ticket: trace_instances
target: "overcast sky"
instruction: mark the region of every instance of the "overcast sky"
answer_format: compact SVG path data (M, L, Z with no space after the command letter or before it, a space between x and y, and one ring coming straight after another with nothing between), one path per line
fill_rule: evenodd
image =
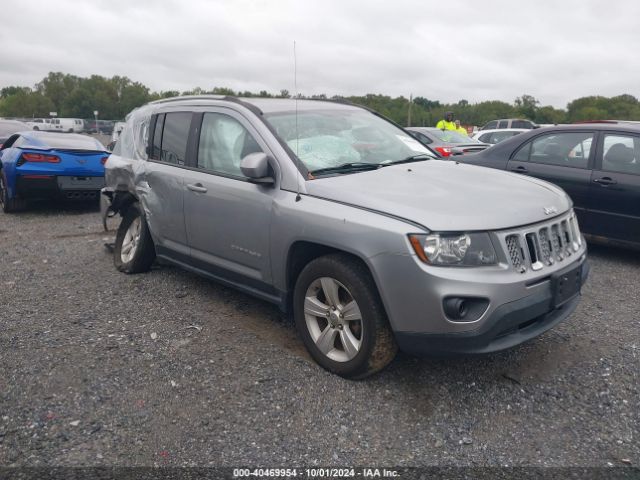
M220 85L239 90L294 91L293 41L297 50L298 91L304 94L355 95L370 93L424 97L445 102L497 100L512 102L516 96L529 93L545 104L564 108L569 100L588 95L614 96L625 92L640 98L640 66L638 62L640 3L634 0L571 0L567 1L469 0L408 1L404 0L224 0L45 0L3 0L0 29L0 87L12 85L32 86L53 70L85 77L93 74L126 76L155 90L189 90L197 86L207 89Z

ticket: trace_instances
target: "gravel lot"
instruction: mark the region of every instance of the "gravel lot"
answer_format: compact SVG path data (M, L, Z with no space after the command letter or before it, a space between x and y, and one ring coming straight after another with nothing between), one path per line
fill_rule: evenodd
M336 465L340 466L487 465L620 466L640 464L640 298L640 255L636 252L592 245L590 252L592 271L579 308L568 321L534 341L510 351L478 358L420 359L400 354L387 370L364 382L351 382L327 373L309 360L291 325L273 306L169 266L158 266L147 274L128 276L117 272L104 245L114 235L102 232L98 210L57 205L38 205L24 213L0 217L0 465L64 465L287 466Z

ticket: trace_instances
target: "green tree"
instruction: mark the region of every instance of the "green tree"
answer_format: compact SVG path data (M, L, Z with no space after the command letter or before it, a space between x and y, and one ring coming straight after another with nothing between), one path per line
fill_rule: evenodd
M551 106L544 106L537 109L535 117L532 120L539 124L555 124L564 123L566 120L566 112L563 110L557 109Z
M52 101L38 92L32 92L25 89L4 98L0 110L0 115L8 117L23 117L27 118L42 117L48 117L50 112L55 110Z
M516 98L514 102L515 112L520 116L524 117L528 119L534 119L538 108L539 101L530 95L524 94L520 97Z
M31 89L28 87L13 86L9 86L9 87L2 88L0 91L0 98L6 98L12 95L18 94L21 93L31 93Z

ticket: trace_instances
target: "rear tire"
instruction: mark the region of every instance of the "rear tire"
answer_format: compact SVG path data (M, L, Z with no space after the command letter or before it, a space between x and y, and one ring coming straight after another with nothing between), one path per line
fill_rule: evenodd
M155 249L148 227L140 206L138 203L134 203L127 210L121 222L117 231L114 250L114 265L120 271L128 274L145 272L149 270L156 256Z
M16 198L10 199L8 190L7 185L6 177L4 172L0 170L0 202L4 213L13 213L22 210L26 207L26 200Z
M392 361L397 352L397 346L378 292L369 270L358 260L343 254L331 254L312 261L300 272L294 291L294 316L297 330L307 349L316 362L328 371L350 379L362 379L380 371Z

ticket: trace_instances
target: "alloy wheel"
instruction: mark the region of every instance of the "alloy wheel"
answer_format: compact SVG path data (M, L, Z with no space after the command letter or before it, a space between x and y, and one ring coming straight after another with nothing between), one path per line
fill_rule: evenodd
M136 217L127 230L124 237L121 249L121 259L123 263L127 263L131 261L135 255L139 244L141 232L141 221L140 217Z
M363 333L363 327L362 316L358 305L350 292L342 283L331 277L321 277L311 283L305 295L304 308L305 322L311 338L319 350L330 359L339 362L347 362L356 357L362 347Z

